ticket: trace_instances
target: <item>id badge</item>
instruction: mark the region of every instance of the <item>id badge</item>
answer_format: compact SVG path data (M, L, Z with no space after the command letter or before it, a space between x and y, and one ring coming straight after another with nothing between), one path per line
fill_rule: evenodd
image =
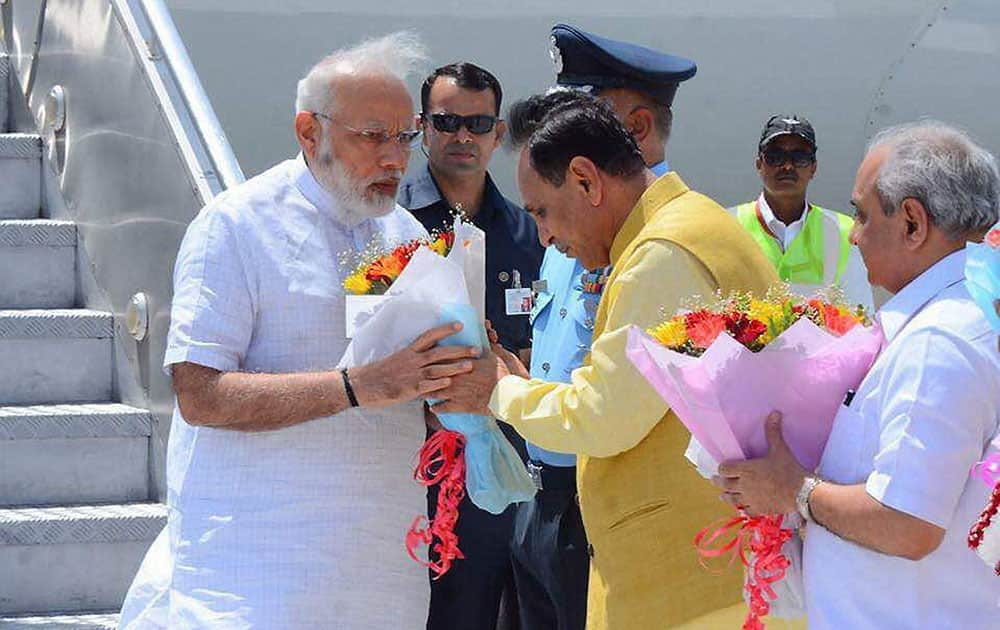
M505 290L505 297L506 315L510 316L529 315L532 309L533 301L532 290L526 287L524 288L513 288Z

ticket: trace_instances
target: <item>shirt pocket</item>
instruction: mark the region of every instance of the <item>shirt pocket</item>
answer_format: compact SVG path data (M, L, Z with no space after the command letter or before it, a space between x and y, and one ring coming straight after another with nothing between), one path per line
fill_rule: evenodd
M819 473L822 478L841 484L854 484L863 482L871 468L874 449L871 432L867 430L865 417L855 408L842 405L837 414L820 462Z
M592 338L600 296L591 294L580 294L578 298L571 303L568 308L568 316L571 317L576 324L579 338L589 340Z
M545 319L551 311L551 306L554 295L548 292L543 291L537 293L536 297L529 316L529 322L532 326L540 316L543 320L538 324L544 324Z
M565 322L566 328L563 337L565 344L565 358L562 362L561 376L557 373L556 378L566 379L573 371L582 365L591 348L597 308L599 297L586 294L581 294L574 300L568 303L558 314Z

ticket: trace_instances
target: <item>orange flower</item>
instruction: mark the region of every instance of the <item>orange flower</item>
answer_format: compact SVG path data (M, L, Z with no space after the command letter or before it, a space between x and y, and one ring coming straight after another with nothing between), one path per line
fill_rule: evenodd
M365 275L366 279L372 282L383 282L388 285L397 279L408 261L402 255L394 253L393 255L384 256L374 261L369 267Z

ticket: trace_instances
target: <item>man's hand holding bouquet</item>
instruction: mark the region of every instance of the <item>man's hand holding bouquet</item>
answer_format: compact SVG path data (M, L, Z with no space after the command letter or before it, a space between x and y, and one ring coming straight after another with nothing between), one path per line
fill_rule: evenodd
M456 321L462 328L439 344L488 348L484 326L485 296L485 236L481 229L457 219L452 232L438 235L429 240L401 244L387 253L370 252L344 281L348 296L348 328L352 338L339 367L362 365L387 356L411 344L423 331ZM435 518L430 522L422 515L417 515L405 540L410 555L439 575L447 571L453 560L463 558L454 532L458 506L466 492L478 507L493 513L501 513L510 503L529 500L536 490L519 457L490 416L445 413L438 416L445 430L437 431L422 447L414 478L423 485L441 484ZM419 548L427 545L437 558L425 561L418 557ZM363 300L360 306L351 304L352 296Z
M783 462L809 472L816 469L839 406L864 377L881 347L882 336L861 311L840 305L838 297L805 299L792 296L783 288L774 288L763 299L742 293L718 297L706 304L696 304L646 332L630 329L627 353L631 361L668 404L693 436L687 455L706 477L720 472L724 475L738 469L740 461L764 456L787 457ZM801 587L798 583L796 520L794 506L771 506L763 511L741 509L725 523L707 525L694 541L699 553L705 559L720 557L739 558L747 569L745 588L750 609L744 628L762 628L760 618L768 614L801 615ZM765 431L765 420L776 409L783 418L772 417ZM772 610L778 585L783 593Z

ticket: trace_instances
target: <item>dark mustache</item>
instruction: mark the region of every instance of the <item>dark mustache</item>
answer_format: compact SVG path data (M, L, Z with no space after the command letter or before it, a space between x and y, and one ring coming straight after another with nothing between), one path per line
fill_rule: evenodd
M470 144L455 143L457 144L448 145L445 150L448 154L460 153L465 154L471 154L478 157L479 153L479 150L477 146Z

